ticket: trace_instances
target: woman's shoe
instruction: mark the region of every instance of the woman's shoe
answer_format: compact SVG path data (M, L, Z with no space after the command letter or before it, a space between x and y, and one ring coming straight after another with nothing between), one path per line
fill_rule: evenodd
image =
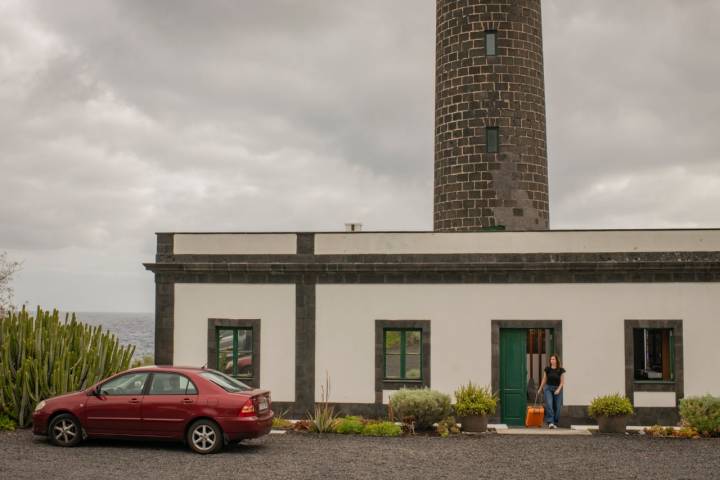
M550 423L548 427L550 429L555 429L557 428L555 424L554 423Z

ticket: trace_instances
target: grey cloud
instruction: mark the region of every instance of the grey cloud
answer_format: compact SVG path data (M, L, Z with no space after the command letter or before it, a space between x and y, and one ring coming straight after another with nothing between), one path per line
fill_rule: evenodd
M720 216L711 205L718 200L715 191L705 188L719 178L720 138L716 134L720 117L720 97L717 86L720 75L720 59L710 53L720 42L720 33L716 27L720 9L718 2L635 1L571 2L545 1L546 76L548 85L548 111L553 225L590 227L717 226ZM606 185L627 185L603 194ZM590 197L589 192L596 192L590 205L579 199ZM697 177L713 181L704 185L696 183Z
M340 228L345 221L362 221L371 229L431 229L435 2L431 0L370 0L359 2L327 0L189 1L91 0L71 2L8 0L0 12L0 187L0 246L27 260L17 297L57 300L40 272L61 261L47 278L70 275L107 309L121 309L109 289L113 270L124 271L118 289L135 279L152 289L152 279L139 264L152 258L154 230L303 230ZM608 228L718 226L720 138L718 134L720 59L714 52L720 41L720 3L713 0L682 2L671 0L544 0L552 227ZM66 289L66 308L80 308L88 298Z

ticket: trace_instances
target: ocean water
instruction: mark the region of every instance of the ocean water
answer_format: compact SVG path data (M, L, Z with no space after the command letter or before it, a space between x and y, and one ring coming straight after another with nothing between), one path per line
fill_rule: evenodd
M75 312L78 320L89 325L101 325L103 329L108 330L117 336L121 344L131 344L137 346L133 357L139 359L146 355L154 356L154 313L118 313L96 312ZM61 317L64 318L64 312Z

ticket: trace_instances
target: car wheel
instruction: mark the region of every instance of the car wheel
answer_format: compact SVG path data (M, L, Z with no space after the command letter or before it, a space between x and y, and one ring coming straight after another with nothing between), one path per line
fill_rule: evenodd
M203 419L199 420L192 424L187 433L187 442L193 451L202 454L209 454L218 452L223 447L223 440L222 433L218 425L212 421Z
M73 415L67 414L62 414L53 418L49 425L48 432L48 436L51 442L55 445L65 447L72 447L77 445L82 439L82 429L80 423Z

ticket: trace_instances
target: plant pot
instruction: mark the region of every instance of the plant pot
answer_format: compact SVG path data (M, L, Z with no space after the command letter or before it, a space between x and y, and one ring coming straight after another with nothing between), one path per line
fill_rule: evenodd
M602 416L597 418L600 433L625 433L626 429L628 416L624 415L619 416Z
M470 416L466 416L460 417L460 421L463 431L467 432L476 433L482 433L487 431L488 417L487 415L472 415Z

